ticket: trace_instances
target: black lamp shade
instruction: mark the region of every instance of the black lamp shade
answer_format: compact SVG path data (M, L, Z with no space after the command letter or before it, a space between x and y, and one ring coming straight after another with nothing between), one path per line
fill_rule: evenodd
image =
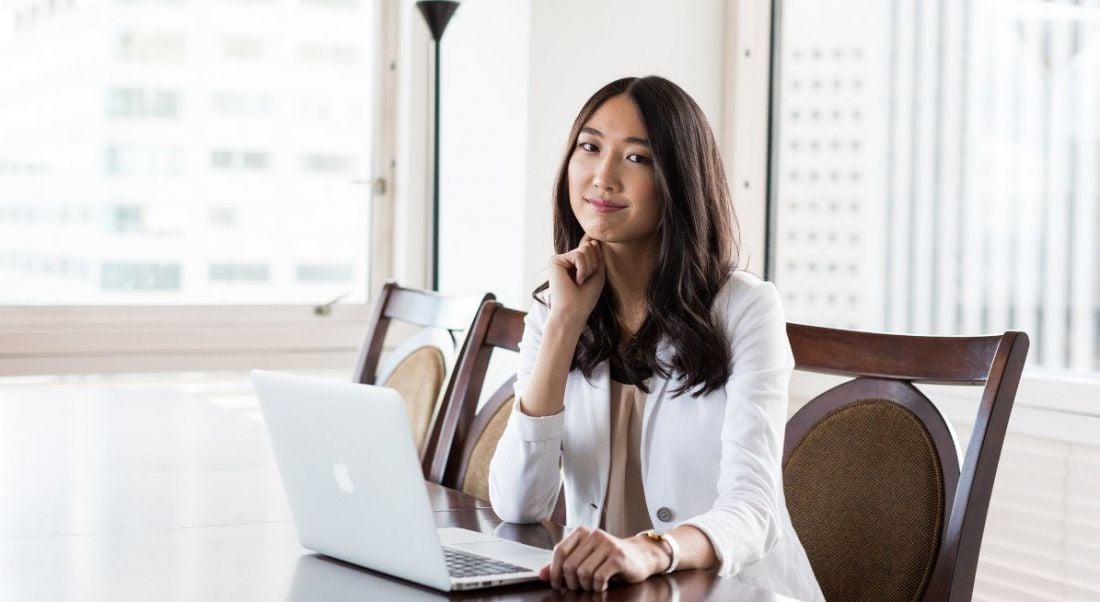
M435 41L438 43L442 36L446 27L459 5L458 1L448 0L422 0L415 3L424 18Z

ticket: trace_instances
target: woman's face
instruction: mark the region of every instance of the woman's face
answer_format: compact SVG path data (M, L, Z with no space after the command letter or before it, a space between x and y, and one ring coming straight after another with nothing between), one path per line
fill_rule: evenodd
M571 208L582 229L592 238L609 243L628 243L645 242L655 237L661 214L661 203L656 191L654 163L643 123L634 102L625 94L609 98L601 105L584 125L576 141L568 166L568 182Z

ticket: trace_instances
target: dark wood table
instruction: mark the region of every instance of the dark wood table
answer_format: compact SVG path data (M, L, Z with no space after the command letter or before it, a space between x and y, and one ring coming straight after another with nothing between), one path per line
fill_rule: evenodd
M782 598L706 572L688 571L630 586L618 585L605 594L559 593L537 583L449 595L311 553L299 546L262 424L239 413L220 409L170 388L137 388L129 390L0 386L0 600L158 600L377 600L390 601L460 599L497 600L776 600ZM463 527L550 549L562 537L562 527L554 524L517 525L500 522L486 502L427 482L438 525Z

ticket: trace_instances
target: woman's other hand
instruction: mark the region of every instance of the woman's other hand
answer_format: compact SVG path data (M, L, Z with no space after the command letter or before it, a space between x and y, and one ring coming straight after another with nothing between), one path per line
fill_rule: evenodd
M548 263L548 280L550 285L551 307L551 317L564 322L578 329L583 329L589 316L593 310L606 282L606 269L603 253L602 243L585 235L576 248L564 254L552 256Z
M584 590L597 592L606 591L609 582L613 577L629 583L636 583L642 581L666 568L671 559L661 544L642 535L624 539L613 536L602 530L579 527L574 530L554 548L551 562L540 570L539 577L556 589Z
M565 385L578 342L605 284L606 274L602 243L585 236L574 250L549 258L547 269L550 294L550 311L542 329L537 358L525 391L520 398L521 411L528 416L543 417L559 413L564 407Z

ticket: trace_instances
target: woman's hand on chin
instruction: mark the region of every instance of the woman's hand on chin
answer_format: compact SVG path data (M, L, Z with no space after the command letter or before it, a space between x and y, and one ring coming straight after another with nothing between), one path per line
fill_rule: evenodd
M574 530L554 548L551 562L540 570L539 577L556 589L582 590L599 592L606 591L610 580L614 578L630 583L640 582L664 569L669 563L668 555L659 544L644 536L636 536L624 539L613 536L602 530L579 527Z
M566 253L552 256L548 263L548 278L550 285L551 307L551 317L579 330L583 328L593 310L606 282L606 267L603 255L602 243L585 235L576 248Z

